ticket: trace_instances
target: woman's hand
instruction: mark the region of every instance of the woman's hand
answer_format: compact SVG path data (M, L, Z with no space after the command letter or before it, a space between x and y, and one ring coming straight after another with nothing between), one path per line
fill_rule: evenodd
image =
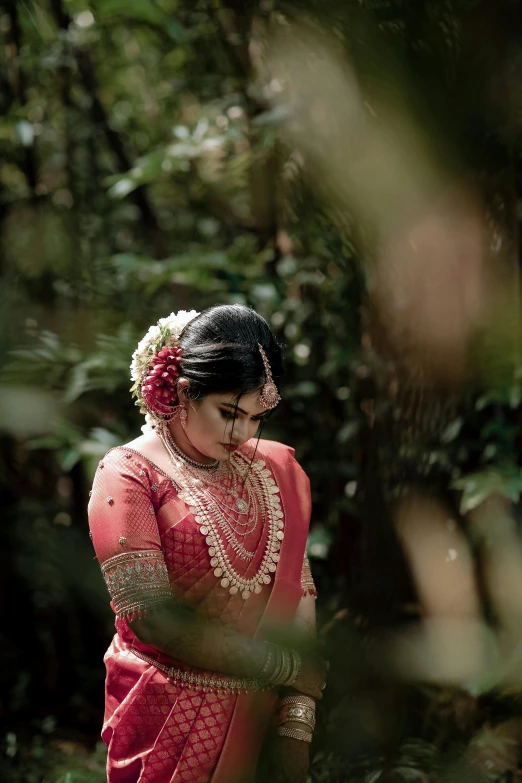
M317 655L306 655L302 657L302 663L299 675L292 685L292 689L296 690L316 700L322 699L322 690L324 689L326 678L327 665L325 661Z
M289 737L275 736L272 748L272 773L271 777L274 783L305 783L309 764L309 743Z

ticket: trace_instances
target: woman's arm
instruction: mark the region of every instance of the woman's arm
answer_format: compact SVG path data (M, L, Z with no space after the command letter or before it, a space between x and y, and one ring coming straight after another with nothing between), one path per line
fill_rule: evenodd
M132 630L141 641L176 659L193 666L239 677L257 677L263 668L267 654L266 644L248 637L216 621L204 618L195 611L172 600L163 604L161 610L143 618L134 620L131 625Z
M315 597L311 594L306 594L301 599L294 620L294 629L296 633L299 645L305 659L310 654L316 643L316 620ZM285 689L285 695L296 695L299 693L306 693L306 695L312 695L307 691L303 691L300 687L300 680L298 679L292 688ZM321 688L324 680L324 670L322 670L321 681L316 681L316 688L319 689L319 694L311 697L314 698L322 698ZM290 728L304 728L300 725L289 722L284 725Z
M267 646L265 642L252 639L216 621L206 619L190 608L177 604L173 600L164 603L161 610L142 618L136 618L131 625L133 631L140 640L169 656L193 666L239 677L258 677L267 659ZM303 650L301 672L295 683L296 690L317 699L321 699L321 687L324 681L324 666L321 660Z
M309 751L310 745L304 741L285 736L275 736L272 748L272 758L274 783L303 783L307 778L307 773L309 765ZM300 601L294 620L294 628L304 650L315 645L316 637L316 623L315 600L314 594L306 593ZM284 725L286 728L310 731L301 723L287 720ZM297 682L295 688L285 690L285 695L299 696L304 693ZM321 693L318 698L322 697Z

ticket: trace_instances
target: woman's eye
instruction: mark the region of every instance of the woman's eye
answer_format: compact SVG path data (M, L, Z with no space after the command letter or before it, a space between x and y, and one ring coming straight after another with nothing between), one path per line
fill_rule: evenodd
M227 411L221 410L220 412L223 418L228 419L235 419L236 417L234 414Z

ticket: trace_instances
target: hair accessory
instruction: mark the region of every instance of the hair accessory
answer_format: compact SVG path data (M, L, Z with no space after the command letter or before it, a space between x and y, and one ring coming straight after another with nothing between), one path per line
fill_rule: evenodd
M176 385L179 374L179 365L182 355L182 348L178 347L163 347L153 358L149 366L149 371L142 384L141 392L144 403L150 413L159 418L171 418L179 406L179 402Z
M182 350L179 344L180 335L187 324L199 314L195 310L187 311L181 310L176 314L172 313L168 316L158 320L156 325L151 326L133 354L131 366L131 378L134 383L131 390L141 413L145 414L147 425L144 430L156 425L159 420L169 420L176 414L179 404L177 392L177 380L180 374L179 367L182 357Z
M266 409L272 409L277 406L281 399L277 387L274 382L272 376L269 362L265 352L261 344L257 344L263 361L266 379L266 381L260 393L260 404Z

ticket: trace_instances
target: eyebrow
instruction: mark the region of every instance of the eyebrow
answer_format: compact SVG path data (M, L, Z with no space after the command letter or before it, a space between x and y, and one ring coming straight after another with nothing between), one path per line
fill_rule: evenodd
M246 415L251 415L248 412L240 408L236 405L228 403L222 403L220 404L226 407L231 408L242 413ZM258 414L253 414L253 416L255 416L259 417L265 415L265 414L266 413L262 412Z

